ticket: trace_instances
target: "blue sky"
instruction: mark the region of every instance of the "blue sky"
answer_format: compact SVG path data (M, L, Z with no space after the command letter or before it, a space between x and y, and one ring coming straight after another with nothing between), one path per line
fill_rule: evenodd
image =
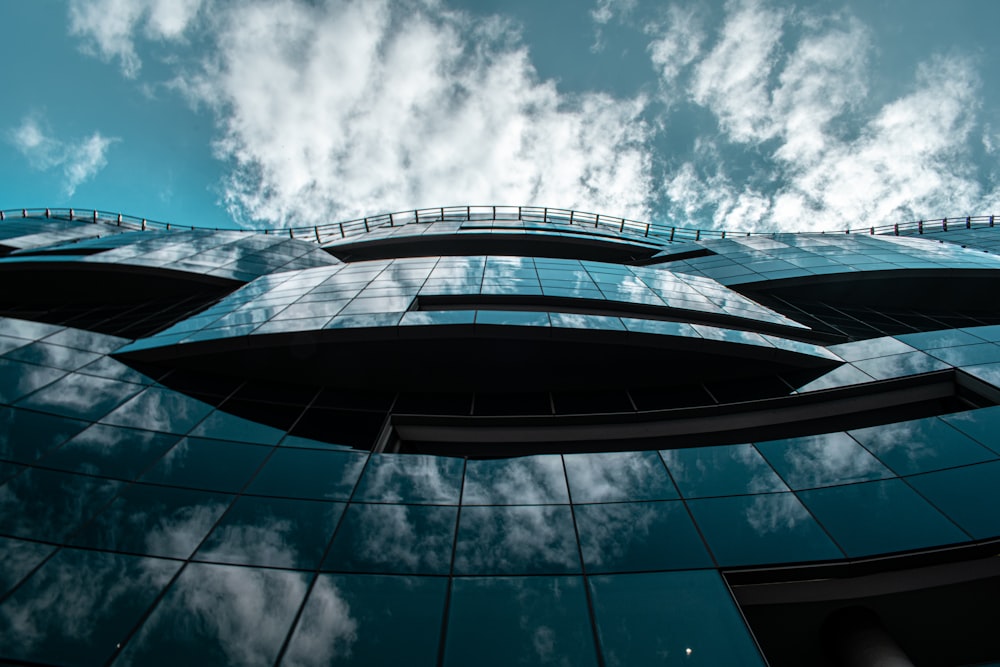
M347 0L72 0L0 3L3 57L0 138L7 158L0 167L0 207L68 206L112 210L170 222L213 226L314 224L403 209L472 203L548 205L701 228L806 230L857 227L923 218L997 212L1000 207L1000 107L994 73L1000 70L1000 44L989 31L1000 23L1000 3L989 0L934 0L662 2L635 0L481 0L474 2Z

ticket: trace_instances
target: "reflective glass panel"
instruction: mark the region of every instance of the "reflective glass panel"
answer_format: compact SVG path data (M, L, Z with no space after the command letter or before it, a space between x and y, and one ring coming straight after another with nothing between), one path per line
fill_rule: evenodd
M323 565L326 570L381 573L448 574L450 568L455 531L457 508L413 505L375 505L354 503L350 505L338 530L331 551Z
M232 496L183 489L135 484L126 489L113 503L85 526L71 541L76 545L157 556L186 558L193 552L231 502Z
M606 572L711 567L713 563L682 502L678 501L579 505L574 508L584 562L588 572Z
M453 584L443 665L458 667L470 665L492 666L564 664L583 667L596 664L595 644L588 615L586 598L581 577L525 577L457 578Z
M560 456L536 456L494 460L471 460L467 463L462 500L463 504L472 505L501 504L535 504L568 503L568 496L562 462Z
M406 665L431 667L436 664L447 581L443 578L405 576L343 575L321 574L313 587L283 660L284 665Z
M712 498L688 501L688 505L702 533L720 565L729 566L833 559L842 557L840 550L831 542L822 529L794 495L789 492L724 498Z
M656 451L595 454L577 454L564 456L573 503L630 500L656 500L678 498L677 493Z
M980 462L997 458L994 454L946 423L936 417L884 425L853 431L849 434L900 475L905 475Z
M578 572L580 565L570 506L552 505L548 506L469 507L462 508L455 559L455 573L460 574L534 574Z
M997 481L1000 477L1000 462L988 463L910 477L906 480L920 493L976 539L1000 536L1000 513L997 501L998 488Z
M309 575L303 573L222 565L192 563L187 566L137 633L124 648L115 665L160 665L171 667L180 664L218 665L272 665L307 590Z
M196 559L227 563L308 569L314 569L318 566L345 506L340 503L246 496L238 498L198 551Z
M428 503L437 504L457 504L462 481L463 459L416 455L372 455L358 488L355 499L364 501Z
M848 435L840 432L819 435L757 443L757 447L789 486L794 489L818 487L894 476L892 472Z
M116 649L181 564L172 561L100 552L62 549L0 606L0 649L5 657L63 665L89 665L102 664L114 656Z
M62 443L85 428L87 423L24 410L9 408L0 408L0 458L25 463L31 463L42 457L45 453Z
M226 492L237 492L241 490L270 452L271 448L246 444L195 438L186 438L167 452L147 474L143 476L143 481L160 483Z
M764 664L733 600L717 571L688 571L639 574L594 576L590 578L596 621L606 664L610 666L649 665L760 666Z
M816 517L837 541L849 557L869 555L965 541L969 538L900 479L887 480L805 491L798 494Z
M746 494L789 490L786 486L754 447L748 444L712 447L698 447L661 451L664 460L682 494L687 498Z
M162 456L164 452L178 441L178 436L139 430L94 424L56 450L46 458L44 465L65 470L132 480Z
M4 595L26 575L54 551L55 547L35 542L31 542L9 538L0 537L0 562L3 566L0 570L0 596Z
M320 500L347 500L354 488L368 455L352 453L288 448L277 448L247 489L248 493Z
M121 482L79 475L29 468L0 487L0 532L13 536L56 542L61 542L101 508L122 486Z

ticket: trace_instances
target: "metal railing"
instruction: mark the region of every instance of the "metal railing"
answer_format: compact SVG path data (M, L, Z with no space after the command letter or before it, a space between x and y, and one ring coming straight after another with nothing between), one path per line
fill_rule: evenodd
M625 218L568 209L531 206L504 206L487 205L439 207L393 212L345 221L278 229L252 228L226 229L173 224L109 211L65 208L33 208L0 210L0 221L18 218L40 218L110 224L132 230L194 230L227 231L274 235L281 235L325 245L364 235L376 229L443 222L474 223L506 223L513 222L626 235L636 239L648 238L660 242L679 242L726 238L734 236L767 236L776 233L700 229L637 221ZM946 231L960 226L965 228L994 226L995 215L961 216L846 229L835 233L881 235Z

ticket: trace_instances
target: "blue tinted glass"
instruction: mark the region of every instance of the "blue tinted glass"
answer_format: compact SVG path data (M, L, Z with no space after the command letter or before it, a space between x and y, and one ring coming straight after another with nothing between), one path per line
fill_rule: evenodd
M584 562L588 572L631 571L709 567L713 564L682 502L678 501L598 504L575 506L575 513Z
M447 582L445 578L365 575L320 575L312 589L283 660L285 665L406 665L431 667L436 664Z
M677 493L658 454L654 451L596 454L577 454L564 456L573 503L629 500L656 500L678 498Z
M411 505L373 505L355 503L350 505L339 528L331 550L324 564L324 570L354 571L379 573L448 574L450 567L458 508Z
M35 365L0 359L0 402L11 403L65 375L65 371Z
M367 458L365 454L288 448L275 451L247 489L248 493L320 500L345 500L349 498Z
M141 385L127 383L81 374L71 374L32 394L20 402L20 406L72 417L77 417L96 421L105 415L112 409L143 389ZM0 373L0 377L5 377L4 373Z
M869 555L965 541L969 538L901 480L894 479L800 492L798 495L844 550L849 557Z
M273 664L307 590L308 574L285 571L193 563L187 566L137 633L124 648L115 665L162 665L172 667L178 664L226 665Z
M994 501L997 488L997 481L1000 477L1000 461L977 465L910 477L906 480L928 500L976 539L1000 536L1000 514Z
M245 496L238 498L198 551L196 559L238 564L261 565L277 567L313 569L318 566L344 508L342 503Z
M572 516L568 505L545 506L469 507L462 508L455 559L455 573L460 574L531 574L576 572L581 570Z
M193 552L231 502L232 496L173 488L137 484L129 487L107 508L86 525L71 541L78 545L157 556L186 558Z
M104 423L115 425L138 427L150 430L182 434L186 433L212 410L211 406L174 391L156 388L148 388L100 420Z
M429 503L440 504L457 504L461 487L463 459L415 455L372 455L358 488L355 499L364 501Z
M1000 453L1000 439L998 435L1000 431L1000 405L976 410L946 415L940 418L995 452Z
M944 330L938 331L915 333L896 336L899 340L913 347L923 350L962 345L981 343L981 339L959 330Z
M9 538L0 537L0 562L4 563L0 571L0 596L5 594L55 550L53 546Z
M466 505L505 504L535 504L568 503L568 496L562 462L560 456L535 456L495 460L470 460L467 465L462 500Z
M649 665L760 666L764 664L733 600L717 571L690 571L641 574L595 576L590 578L597 626L606 663L610 665Z
M923 352L916 351L907 353L886 356L854 362L854 366L875 379L886 379L934 371L949 368L948 364Z
M791 488L800 489L839 484L857 481L891 477L893 473L846 433L838 432L819 435L757 443L758 448Z
M0 458L25 463L31 463L42 457L45 453L62 443L85 428L87 423L24 410L0 408Z
M59 469L131 480L145 470L178 440L178 436L95 424L67 442L46 458L45 465Z
M246 444L195 438L185 438L163 456L149 472L143 476L143 481L191 487L202 489L227 492L237 492L241 490L270 452L271 448Z
M1000 362L1000 345L989 343L976 344L931 350L932 355L950 364L958 366L993 363Z
M851 435L898 474L905 475L996 459L995 455L952 427L935 417L851 431Z
M97 359L100 355L95 353L41 342L37 342L19 348L4 355L4 358L65 370L74 370Z
M726 446L689 448L660 451L682 495L689 498L711 496L733 495L787 490L786 486L752 445L742 444Z
M285 435L284 431L219 411L214 411L191 431L189 435L226 440L272 445L276 444Z
M62 549L0 606L0 644L6 657L63 665L87 665L102 664L113 657L116 649L180 566L177 562L118 554Z
M841 553L795 496L790 493L762 494L763 495L705 499L688 501L688 505L702 533L720 565L729 566L832 559L842 557Z
M443 665L458 667L470 665L492 666L563 664L583 667L596 664L595 644L589 620L583 581L578 577L537 577L517 578L496 577L492 578L457 578L453 584Z
M0 532L19 537L57 542L61 542L84 522L99 511L102 507L122 486L121 482L79 475L35 469L29 469L10 480L0 488Z

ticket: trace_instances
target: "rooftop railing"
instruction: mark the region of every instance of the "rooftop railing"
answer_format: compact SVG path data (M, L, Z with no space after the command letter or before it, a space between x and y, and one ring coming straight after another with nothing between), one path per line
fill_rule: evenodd
M107 211L66 208L34 208L0 210L0 221L18 218L39 218L109 224L132 230L208 230L280 235L317 243L322 246L365 235L374 230L415 224L454 223L522 223L511 227L536 224L585 231L623 235L638 239L647 238L660 242L678 242L716 239L738 236L768 236L776 232L753 232L680 227L651 222L644 222L602 214L557 208L530 206L499 206L487 205L426 208L388 213L350 220L310 226L296 226L279 229L253 228L226 229L174 224ZM994 226L995 215L959 216L846 229L835 233L883 235L920 234L952 229Z

